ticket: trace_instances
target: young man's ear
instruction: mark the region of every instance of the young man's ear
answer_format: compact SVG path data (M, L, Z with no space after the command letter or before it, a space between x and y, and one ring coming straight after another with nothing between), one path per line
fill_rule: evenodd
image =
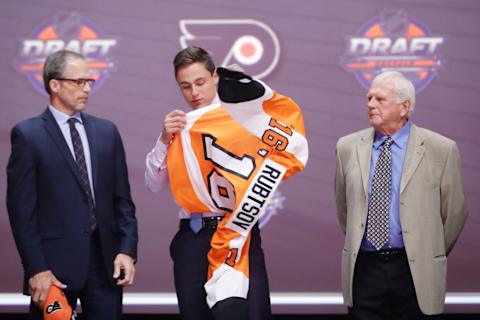
M212 76L216 85L218 85L219 77L217 73L216 68L213 72Z

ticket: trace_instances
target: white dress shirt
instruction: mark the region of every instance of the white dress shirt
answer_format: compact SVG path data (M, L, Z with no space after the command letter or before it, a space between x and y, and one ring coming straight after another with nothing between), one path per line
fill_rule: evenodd
M167 165L167 157L168 145L166 145L161 142L159 137L153 149L146 155L146 160L145 183L148 189L155 193L156 193L168 187L169 183ZM185 211L181 207L177 215L181 219L189 219L190 215ZM206 217L207 213L201 215ZM219 215L217 213L215 216Z
M75 113L72 117L60 111L51 105L49 105L49 109L53 116L59 126L62 133L74 159L75 157L68 119L73 118L79 120L75 122L75 127L79 133L81 140L83 148L88 173L88 177L90 186L92 193L93 200L95 203L95 195L93 185L92 171L90 151L87 137L86 133L80 113Z

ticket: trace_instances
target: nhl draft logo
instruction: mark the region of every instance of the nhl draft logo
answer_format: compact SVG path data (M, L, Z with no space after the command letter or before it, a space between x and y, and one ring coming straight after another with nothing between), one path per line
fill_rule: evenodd
M180 38L180 44L183 49L189 46L196 46L201 47L210 52L215 62L220 64L219 66L225 67L233 64L237 64L248 74L258 79L264 78L273 71L278 62L280 53L280 48L278 38L271 28L265 24L257 20L249 19L197 19L193 20L186 19L180 20L179 25L183 35Z
M356 36L350 37L346 51L341 60L342 67L347 71L353 73L362 86L368 89L373 79L377 74L389 70L401 71L414 85L417 92L422 91L437 74L442 62L440 58L439 49L444 41L443 37L433 36L427 28L407 15L404 11L398 10L396 11L386 11L371 20L361 27Z
M38 26L28 39L23 40L21 50L16 62L16 69L27 77L38 92L45 95L47 94L44 89L42 73L45 60L49 54L60 50L68 50L80 53L84 55L88 63L92 78L96 80L95 86L91 89L93 94L105 81L114 65L110 57L110 50L116 45L117 41L113 39L106 38L98 28L86 19L75 13L60 13Z

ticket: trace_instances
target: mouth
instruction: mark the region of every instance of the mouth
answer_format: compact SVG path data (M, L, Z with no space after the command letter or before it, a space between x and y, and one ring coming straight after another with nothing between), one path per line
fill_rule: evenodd
M204 101L204 99L202 98L200 99L194 100L192 101L194 106L198 107L202 105Z

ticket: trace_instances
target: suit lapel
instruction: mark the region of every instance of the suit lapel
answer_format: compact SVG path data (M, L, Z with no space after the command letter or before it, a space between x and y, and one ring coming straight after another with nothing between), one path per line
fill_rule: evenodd
M95 194L97 178L97 169L98 167L97 162L98 158L97 151L97 139L96 128L95 123L89 115L82 113L82 119L86 133L87 138L90 152L92 176L93 183L94 193Z
M83 191L81 180L76 163L70 150L60 129L55 119L48 109L42 114L42 118L45 122L44 126L46 130L60 151L60 152L64 158L73 174L76 177L77 181L82 189Z
M361 137L361 143L357 147L357 157L361 173L363 185L366 197L368 198L368 184L370 171L371 153L374 134L374 129L367 131L365 135Z
M424 142L424 138L419 132L417 127L413 123L412 125L408 143L407 152L404 163L402 174L400 190L400 194L402 193L423 157L425 151Z

